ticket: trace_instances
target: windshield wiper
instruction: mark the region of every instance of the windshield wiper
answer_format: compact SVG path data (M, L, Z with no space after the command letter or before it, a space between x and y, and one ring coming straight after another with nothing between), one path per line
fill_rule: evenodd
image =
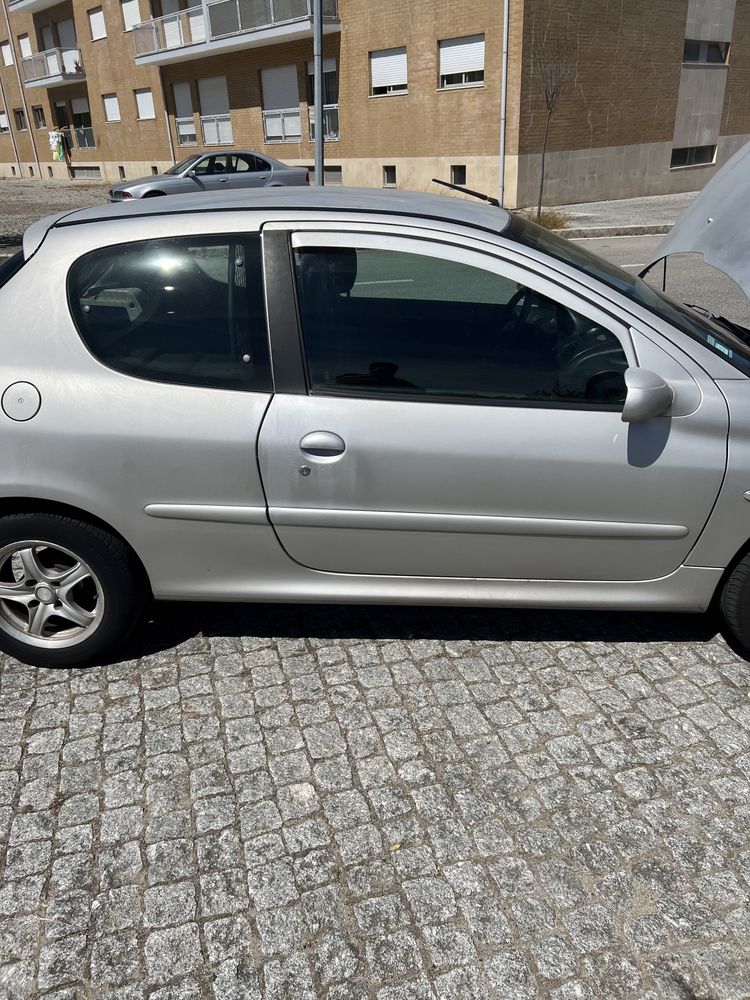
M734 322L725 317L716 315L707 309L696 304L684 303L687 307L695 311L714 322L722 326L747 345L750 345L750 329Z

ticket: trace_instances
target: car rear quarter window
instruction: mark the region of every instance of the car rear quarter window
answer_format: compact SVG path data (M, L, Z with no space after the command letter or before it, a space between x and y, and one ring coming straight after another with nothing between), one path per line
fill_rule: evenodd
M263 291L260 240L255 236L231 236L157 239L98 249L79 259L71 269L68 282L69 303L78 330L91 353L109 367L133 376L164 382L227 389L270 391L271 377Z

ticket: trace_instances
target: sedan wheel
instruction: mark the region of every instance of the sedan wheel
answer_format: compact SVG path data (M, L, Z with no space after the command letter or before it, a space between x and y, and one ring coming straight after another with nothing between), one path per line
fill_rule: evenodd
M37 665L78 665L91 659L124 638L135 623L142 604L137 595L144 592L132 554L120 539L94 526L57 515L15 515L0 519L0 648L25 662Z

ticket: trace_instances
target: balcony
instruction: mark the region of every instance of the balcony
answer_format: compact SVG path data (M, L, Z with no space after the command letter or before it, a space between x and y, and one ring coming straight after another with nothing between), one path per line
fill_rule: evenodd
M137 65L161 65L199 58L203 56L312 38L312 0L205 0L203 4L178 13L144 22L134 27L135 59ZM339 31L337 0L323 0L323 33Z
M39 12L48 8L59 5L60 0L9 0L8 8L11 14L20 13L24 13L29 14Z
M340 139L339 122L339 108L338 104L323 105L323 127L324 141L335 141ZM309 106L308 111L309 137L312 143L315 139L315 110L313 106Z
M54 48L30 55L21 60L21 72L26 87L53 87L72 82L78 82L86 80L81 58L80 51L76 48Z

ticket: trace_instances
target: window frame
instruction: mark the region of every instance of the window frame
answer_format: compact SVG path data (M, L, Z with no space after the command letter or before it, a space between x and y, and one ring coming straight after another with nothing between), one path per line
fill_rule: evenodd
M486 46L486 36L484 32L471 35L439 39L437 47L438 79L438 91L457 90L471 88L482 88L485 84ZM458 70L452 73L442 73L442 63L444 47L446 52L451 44L456 45L472 43L481 38L482 49L482 68ZM472 80L467 78L481 73L481 78ZM460 77L461 79L447 81L453 77Z
M267 286L264 243L262 234L259 230L244 228L235 231L222 229L216 232L185 233L180 231L112 244L90 246L67 264L65 278L65 294L68 316L82 347L94 363L118 376L159 385L169 388L175 387L196 390L270 394L274 393L274 377L271 330L267 307ZM263 387L246 387L239 383L230 385L212 385L172 378L163 378L149 374L146 368L143 373L127 370L112 363L95 352L86 336L79 316L80 306L75 301L76 270L86 259L104 251L111 251L150 243L172 241L176 240L186 243L203 241L206 245L257 240L260 264L261 295L265 357L262 362L265 367L265 378ZM227 309L227 321L231 317Z
M0 42L0 60L3 67L9 67L14 65L14 52L12 43L9 38ZM6 53L9 58L6 61Z
M683 53L683 64L693 66L697 65L724 66L728 66L731 46L731 41L720 41L713 39L703 39L687 38L684 40ZM723 58L719 60L713 60L708 58L709 46L716 45L720 47ZM698 46L698 57L694 59L686 58L686 49L689 44Z
M476 397L432 394L418 395L380 390L376 393L362 392L359 387L343 388L333 391L311 386L302 317L302 311L293 253L299 249L329 248L368 249L423 255L443 262L447 260L477 268L518 283L572 310L605 329L617 339L629 366L637 366L638 362L630 328L626 322L554 277L529 268L527 264L496 253L441 240L435 236L397 235L369 232L335 232L306 228L292 230L289 239L291 282L296 313L301 368L305 386L298 391L310 396L408 402L418 404L449 404L453 405L578 410L584 412L622 412L623 403L588 402ZM271 327L272 351L273 356L273 327Z
M43 105L32 106L32 113L34 120L34 127L38 130L47 130L46 117ZM38 118L41 118L41 123L39 122ZM42 114L37 114L39 112Z
M149 87L144 88L135 88L133 92L137 121L153 121L157 119L156 107L154 101L153 89ZM141 116L141 111L138 99L138 94L144 94L146 93L150 94L151 108L152 114L147 116Z
M106 20L103 7L102 5L86 10L89 26L90 38L91 42L106 39L107 37L107 31ZM103 30L103 34L94 34L94 19L92 15L101 14L101 30Z
M708 144L700 146L676 147L672 146L669 171L710 167L716 164L718 148L718 144ZM713 149L713 154L710 160L690 161L690 152L704 149ZM687 162L683 163L673 163L676 152L687 152Z
M119 98L116 92L109 92L111 93L102 94L102 103L105 121L108 124L118 124L122 122L122 112L119 103ZM110 118L108 114L107 98L114 98L117 108L117 118Z
M369 97L387 97L408 94L408 49L406 45L402 45L376 50L370 50L368 54L369 70ZM403 52L405 65L404 72L405 78L403 83L384 84L375 86L373 79L373 73L374 57L380 56L386 53L400 53Z
M24 108L14 108L13 113L15 129L16 132L24 132L29 130L29 123ZM23 124L19 124L20 120Z

